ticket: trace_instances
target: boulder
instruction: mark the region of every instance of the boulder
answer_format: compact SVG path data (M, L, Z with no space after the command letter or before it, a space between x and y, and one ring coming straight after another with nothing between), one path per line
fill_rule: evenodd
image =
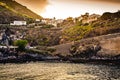
M88 58L92 58L91 57L96 55L99 50L101 50L101 46L98 44L87 44L89 45L86 44L84 45L80 45L78 48L74 49L70 49L73 56L74 57ZM72 48L73 48L73 47L72 46Z

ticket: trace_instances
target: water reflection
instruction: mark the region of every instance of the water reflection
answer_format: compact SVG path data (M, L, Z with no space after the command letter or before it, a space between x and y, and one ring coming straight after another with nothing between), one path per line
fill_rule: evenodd
M49 63L35 62L37 63L20 64L0 64L0 80L120 80L120 66L101 65L87 64L81 64L65 63Z

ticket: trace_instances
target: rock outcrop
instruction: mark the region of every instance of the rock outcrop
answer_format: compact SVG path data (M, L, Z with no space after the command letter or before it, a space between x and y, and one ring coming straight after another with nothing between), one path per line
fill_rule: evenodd
M120 11L113 13L108 12L104 13L101 17L102 20L106 20L111 19L120 18Z
M82 40L71 43L63 44L56 46L53 47L57 50L52 54L58 54L62 56L66 57L66 59L70 59L74 58L79 59L92 59L96 60L100 59L98 60L103 59L101 60L106 59L110 59L108 60L116 59L120 59L119 54L120 56L120 48L119 50L120 46L119 42L120 40L120 33L114 33L116 34L111 34L95 37L83 39Z

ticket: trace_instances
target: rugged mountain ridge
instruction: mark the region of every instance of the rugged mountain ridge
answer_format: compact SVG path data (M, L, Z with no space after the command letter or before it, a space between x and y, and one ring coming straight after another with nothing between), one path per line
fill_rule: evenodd
M42 17L33 12L26 7L20 4L13 0L0 0L0 24L9 23L14 20L27 20L29 22L34 19L41 19Z

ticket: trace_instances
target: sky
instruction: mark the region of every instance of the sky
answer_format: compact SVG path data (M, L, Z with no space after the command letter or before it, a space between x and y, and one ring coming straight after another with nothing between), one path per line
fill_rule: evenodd
M85 14L87 12L91 14L96 13L96 14L100 14L100 15L104 13L105 12L115 12L119 10L120 10L120 0L16 0L16 1L30 9L36 13L40 15L45 18L51 18L56 17L58 19L64 19L68 17L77 17L81 15L81 14Z

